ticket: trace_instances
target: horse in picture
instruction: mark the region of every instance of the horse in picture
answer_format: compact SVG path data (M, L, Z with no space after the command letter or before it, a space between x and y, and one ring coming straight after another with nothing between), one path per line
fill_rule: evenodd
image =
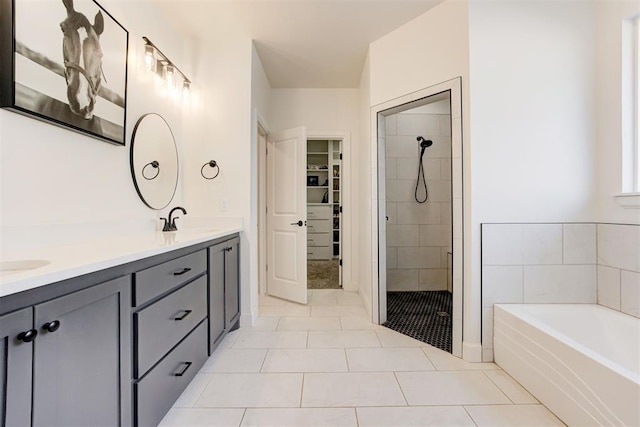
M63 55L69 107L72 113L87 120L93 118L93 110L103 77L102 64L102 58L103 54L100 45L99 37L104 29L104 21L100 10L95 16L94 21L92 25L84 14L75 11L72 0L62 0L67 12L67 17L60 25L63 35Z

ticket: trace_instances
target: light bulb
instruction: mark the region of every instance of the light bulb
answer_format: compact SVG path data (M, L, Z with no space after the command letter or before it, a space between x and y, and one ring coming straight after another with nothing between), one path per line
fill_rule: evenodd
M188 100L190 93L190 82L186 81L184 81L183 84L183 91L182 89L183 100L186 101Z
M155 71L156 65L155 50L153 46L149 45L145 45L145 49L144 58L145 68L149 71Z
M175 68L171 65L167 64L165 67L165 80L166 84L169 89L174 89L175 87Z

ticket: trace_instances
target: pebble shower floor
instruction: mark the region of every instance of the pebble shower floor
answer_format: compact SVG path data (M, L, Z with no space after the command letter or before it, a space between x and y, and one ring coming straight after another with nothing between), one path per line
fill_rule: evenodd
M383 326L451 353L452 329L452 294L447 291L420 291L418 292L387 292L387 321Z

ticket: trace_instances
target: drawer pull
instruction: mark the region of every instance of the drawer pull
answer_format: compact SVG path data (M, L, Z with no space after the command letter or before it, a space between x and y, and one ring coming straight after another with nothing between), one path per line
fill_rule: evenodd
M55 320L44 324L42 328L43 329L51 333L57 331L59 328L61 323L57 320Z
M184 319L193 312L191 311L193 310L182 310L183 313L182 316L176 317L173 319L176 321L180 321Z
M24 332L21 332L17 337L17 339L25 343L28 343L33 341L36 337L38 333L36 329L32 329Z
M193 362L183 362L185 366L184 367L180 372L174 373L174 376L179 377L183 376L187 371L189 369Z
M184 274L192 270L190 269L192 268L184 268L181 270L173 273L174 276L179 276Z

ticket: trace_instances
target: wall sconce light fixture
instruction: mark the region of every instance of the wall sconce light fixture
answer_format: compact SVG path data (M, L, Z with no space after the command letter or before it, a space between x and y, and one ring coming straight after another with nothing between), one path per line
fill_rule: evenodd
M161 51L146 37L142 37L145 44L145 53L144 61L146 69L160 74L169 89L175 89L178 85L178 75L182 80L182 84L183 96L187 99L190 88L191 82L187 76Z
M204 178L208 180L212 180L218 176L220 172L220 168L218 164L215 160L210 160L210 161L204 164L201 169L201 174ZM206 166L217 169L215 175L211 176L206 176L204 172Z

